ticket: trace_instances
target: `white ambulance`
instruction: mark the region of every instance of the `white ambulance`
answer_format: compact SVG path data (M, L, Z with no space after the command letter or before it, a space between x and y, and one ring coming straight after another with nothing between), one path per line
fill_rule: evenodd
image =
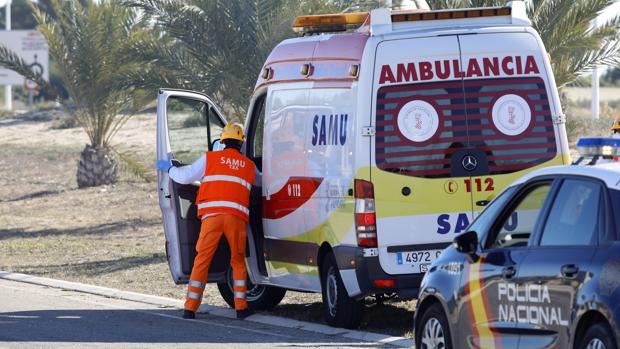
M516 0L504 7L442 11L393 11L382 9L361 13L298 17L293 26L305 36L283 41L272 51L260 73L244 124L247 136L243 152L262 170L262 186L253 188L247 259L252 286L247 297L254 309L268 309L278 304L286 290L323 293L325 320L333 326L356 327L361 319L363 297L374 294L397 293L404 298L415 297L425 270L457 234L464 231L475 214L509 184L528 172L548 165L571 164L562 110L548 56L542 42L527 17L524 3ZM220 109L207 96L195 92L160 89L158 103L157 158L183 164L191 163L206 149L212 149L226 120ZM165 172L158 173L160 204L164 219L168 260L175 283L186 283L191 269L200 225L194 203L198 185L174 184ZM224 298L232 305L231 277L227 244L223 238L211 268L208 282L217 282Z

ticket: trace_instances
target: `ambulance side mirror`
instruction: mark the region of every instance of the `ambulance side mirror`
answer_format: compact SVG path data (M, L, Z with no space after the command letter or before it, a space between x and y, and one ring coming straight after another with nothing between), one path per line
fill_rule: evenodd
M469 231L456 237L453 241L453 248L457 251L466 255L470 263L474 263L478 261L479 257L477 253L478 251L478 239L476 231Z

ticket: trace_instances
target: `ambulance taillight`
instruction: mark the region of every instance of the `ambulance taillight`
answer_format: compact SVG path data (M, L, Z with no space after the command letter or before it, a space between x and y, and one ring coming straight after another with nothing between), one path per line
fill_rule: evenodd
M357 240L358 246L368 248L377 247L377 241L376 220L374 194L374 188L372 183L368 181L355 179L355 221Z

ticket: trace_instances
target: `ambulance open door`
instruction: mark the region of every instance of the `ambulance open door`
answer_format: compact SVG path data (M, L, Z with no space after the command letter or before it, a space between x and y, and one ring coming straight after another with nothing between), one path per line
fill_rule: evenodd
M160 89L158 94L157 107L157 160L171 160L175 167L190 164L201 156L206 151L211 151L226 122L221 113L209 97L201 93L178 90ZM200 182L184 185L176 183L170 179L166 171L158 171L158 196L163 218L166 241L166 254L171 274L176 284L188 283L196 253L195 248L199 235L201 222L198 218L195 200ZM218 249L211 265L208 278L208 282L219 282L224 280L229 266L230 253L226 239L221 239Z

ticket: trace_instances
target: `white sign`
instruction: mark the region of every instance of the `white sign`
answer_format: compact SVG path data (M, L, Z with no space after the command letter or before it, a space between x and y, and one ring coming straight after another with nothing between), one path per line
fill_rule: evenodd
M439 126L439 119L438 114L434 107L428 102L420 100L416 100L406 103L399 112L397 122L400 132L408 139L414 142L423 142L428 140L434 136Z
M527 130L531 122L531 110L526 100L518 95L508 94L499 98L495 103L492 109L492 115L493 121L498 130L504 134L510 136L517 136Z
M44 79L49 81L49 54L47 42L44 38L38 31L30 30L14 30L10 31L0 31L0 44L4 45L10 50L14 52L26 62L31 65L31 69L37 72L41 72ZM13 71L0 66L0 85L17 85L21 86L25 84L24 77Z

